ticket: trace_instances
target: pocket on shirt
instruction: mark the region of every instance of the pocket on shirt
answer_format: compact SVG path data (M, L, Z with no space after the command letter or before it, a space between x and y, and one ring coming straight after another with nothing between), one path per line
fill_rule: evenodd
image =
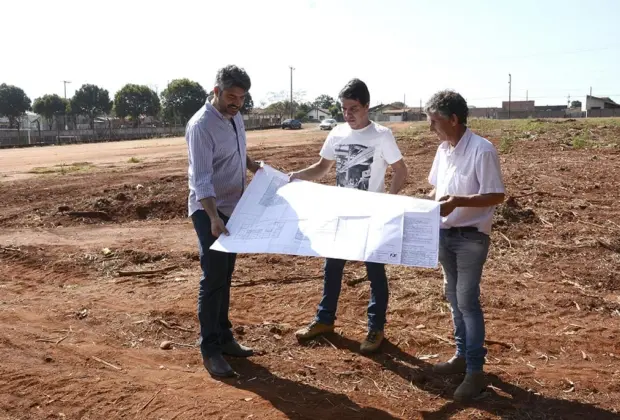
M450 184L449 195L466 195L477 194L479 190L479 185L475 176L475 174L467 175L461 173L456 170L453 175Z

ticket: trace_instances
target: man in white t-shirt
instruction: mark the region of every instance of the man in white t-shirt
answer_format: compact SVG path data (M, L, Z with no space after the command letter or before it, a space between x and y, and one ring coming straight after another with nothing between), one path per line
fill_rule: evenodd
M369 120L369 109L370 95L366 84L358 79L352 79L342 90L339 95L346 124L336 126L329 134L320 152L320 160L307 168L290 174L290 180L298 179L312 181L324 177L336 162L336 182L339 187L352 188L381 193L385 191L384 180L387 167L391 166L394 171L389 193L397 194L404 184L407 177L407 168L390 129ZM341 289L341 282L346 261L328 258L325 263L323 296L315 319L307 326L296 332L297 339L309 339L334 330L338 300ZM388 301L388 284L384 264L366 262L366 267L371 286L371 295L368 307L368 333L360 348L362 353L371 353L377 351L383 339Z
M426 109L431 131L435 132L442 142L438 148L428 179L434 187L429 196L441 203L440 212L442 217L440 228L439 262L443 268L445 295L450 303L455 330L456 354L449 361L437 364L434 368L436 372L444 374L466 374L464 380L454 393L455 400L464 401L478 398L486 387L483 371L484 362L487 351L484 346L485 334L484 318L480 303L480 285L483 268L488 254L494 207L503 202L505 190L498 155L492 143L472 132L467 126L468 107L464 98L456 92L447 90L438 92L429 100Z

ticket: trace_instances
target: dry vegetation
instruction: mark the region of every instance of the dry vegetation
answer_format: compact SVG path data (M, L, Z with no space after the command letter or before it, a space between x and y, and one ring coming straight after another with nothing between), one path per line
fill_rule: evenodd
M509 198L496 212L492 246L483 281L483 302L487 320L488 370L492 383L486 399L469 406L449 400L460 379L435 376L429 366L453 353L450 314L443 297L440 271L389 266L390 302L384 352L368 359L357 352L364 334L369 287L362 264L350 263L346 269L337 322L337 333L304 345L297 344L292 332L312 318L322 289L322 260L272 255L240 255L233 285L231 316L237 337L258 349L258 356L232 362L240 377L220 382L210 378L202 367L197 348L196 292L199 273L195 236L186 214L186 180L184 159L145 163L126 154L121 161L133 163L116 170L57 170L27 180L1 183L0 242L0 417L10 419L68 418L258 419L299 418L341 419L490 418L515 419L582 418L620 418L620 214L616 206L619 199L620 121L599 119L576 121L472 121L472 127L498 145ZM425 181L437 144L423 123L398 127L397 137L412 174L405 194L418 195L429 190ZM316 133L307 145L291 147L254 147L252 155L286 171L315 161L323 134Z

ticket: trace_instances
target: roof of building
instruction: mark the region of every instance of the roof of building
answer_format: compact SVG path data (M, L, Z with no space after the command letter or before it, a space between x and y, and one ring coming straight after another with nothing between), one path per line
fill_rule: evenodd
M418 113L422 110L418 107L407 107L409 108L404 108L387 110L382 113L387 114L401 114L406 112L409 113Z
M329 111L322 108L314 107L307 113L310 113L317 110L321 112L326 114L330 114L330 112Z

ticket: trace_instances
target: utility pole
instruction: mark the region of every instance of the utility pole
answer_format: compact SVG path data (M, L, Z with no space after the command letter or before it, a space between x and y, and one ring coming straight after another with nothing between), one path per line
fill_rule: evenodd
M570 107L570 94L568 94L567 103L568 107Z
M64 96L65 102L67 99L66 88L67 84L69 84L72 82L63 80L64 88ZM64 117L64 129L67 130L68 128L66 122L66 113L67 112L63 113Z
M592 96L592 87L590 87L590 96Z
M509 74L509 83L508 81L509 87L509 93L508 110L508 119L512 118L511 117L511 74Z
M420 122L422 119L422 99L420 99L420 102L419 117Z
M528 95L529 91L527 89L526 91L526 101L528 101Z
M292 119L294 118L293 111L293 70L296 70L291 66L289 66L290 70L290 118Z
M404 94L403 99L403 109L406 108L406 94Z

